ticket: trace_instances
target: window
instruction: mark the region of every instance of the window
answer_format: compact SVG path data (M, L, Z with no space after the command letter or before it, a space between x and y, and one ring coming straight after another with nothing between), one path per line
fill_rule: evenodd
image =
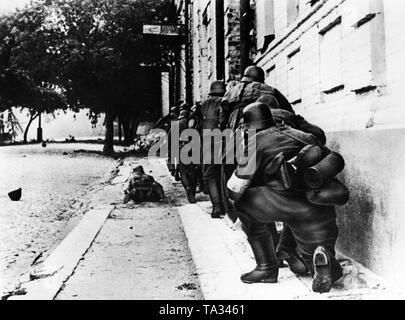
M210 2L208 2L208 3L202 14L202 22L205 26L209 26L207 25L209 24L211 19L209 18L208 13L208 9L210 5Z
M321 90L325 93L330 93L338 90L343 89L342 68L342 52L341 21L341 17L339 17L319 31L321 37L320 42L320 72Z
M270 43L274 40L275 36L274 25L274 4L273 0L256 0L256 19L257 41L257 49L263 53L264 53Z
M321 1L319 0L306 0L308 4L312 7L313 6L319 2Z
M293 104L300 103L301 101L301 91L300 58L300 48L297 48L290 53L287 57L287 73L288 97L289 101Z
M384 20L382 16L383 7L381 1L377 0L370 0L368 1L360 0L355 2L349 7L350 13L348 20L349 27L351 28L350 32L345 40L345 45L347 60L345 63L345 78L347 78L348 86L351 91L358 93L366 92L374 89L385 82L385 39Z

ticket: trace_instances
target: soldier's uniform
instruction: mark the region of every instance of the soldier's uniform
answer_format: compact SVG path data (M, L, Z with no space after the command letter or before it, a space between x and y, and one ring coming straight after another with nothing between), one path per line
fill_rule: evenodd
M168 154L167 165L171 175L176 177L176 180L179 180L178 172L178 162L175 161L174 163L172 162L171 151L171 141L170 137L171 131L171 126L173 122L177 121L177 119L179 115L179 107L175 106L170 109L170 113L168 119L167 118L168 122L167 125L162 128L167 132L168 136Z
M262 96L266 96L271 97L277 104L278 108L294 113L294 111L291 105L281 92L274 88L264 83L264 70L255 66L249 66L245 71L240 83L237 84L227 91L221 101L220 120L221 129L228 128L234 131L238 128L241 122L243 108L249 104L254 102ZM226 184L236 166L223 163L221 167L221 189L224 207L230 218L235 221L237 216L233 207L229 204ZM273 236L275 244L279 241L275 225L269 225ZM226 149L225 145L222 149Z
M212 207L211 218L220 218L220 216L224 214L221 192L221 164L215 163L215 159L219 159L219 155L215 155L215 150L220 150L220 148L215 148L214 143L216 142L211 138L209 154L204 148L204 144L202 144L201 154L202 156L202 171L204 180L208 187L208 189L213 208ZM222 97L225 92L225 86L223 82L219 81L216 81L211 84L210 93L210 97L203 102L201 108L201 114L202 118L201 127L201 137L204 129L214 130L219 128L219 116Z
M256 152L244 163L239 163L228 183L230 194L235 201L235 206L255 255L258 266L252 272L242 276L242 281L249 283L258 282L276 282L278 274L277 261L273 244L267 225L276 221L284 221L290 226L298 245L299 250L311 270L315 271L313 289L320 292L328 291L332 282L338 280L342 275L342 270L335 258L335 245L338 234L335 210L333 205L316 205L308 201L302 182L292 174L290 182L286 183L285 161L297 155L305 145L318 145L324 148L313 135L286 126L277 128L270 113L266 115L265 120L256 122L265 124L257 133L250 141L248 147L252 148L255 140ZM315 250L318 250L318 256L324 254L328 260L328 273L317 273L312 264ZM265 108L270 112L266 105L259 103L249 105L243 112L248 117L258 110L263 113ZM249 122L244 119L245 124Z
M196 203L195 197L197 186L197 177L194 163L186 164L182 163L179 157L178 162L179 173L181 182L186 192L187 200L188 198L189 203ZM190 113L185 107L180 113L178 120L179 130L180 136L182 131L188 129L190 117ZM180 149L190 141L180 140L180 144L179 149Z
M127 203L131 200L137 203L141 202L146 201L154 202L159 201L165 197L163 187L157 182L154 179L151 175L147 175L144 171L143 166L137 166L134 170L129 182L128 188L124 191L125 195L123 203Z
M274 97L278 104L278 108L295 113L291 105L282 93L276 89L264 83L264 71L260 68L253 66L247 68L241 81L226 92L221 102L221 114L220 123L223 128L226 127L235 130L240 123L242 111L245 106L256 101L262 96L266 95Z
M314 135L323 146L326 142L326 137L324 131L319 127L308 122L301 116L289 111L284 110L279 108L278 101L271 96L266 95L259 98L257 101L267 104L271 111L274 120L277 126L281 127L288 126ZM282 265L281 261L283 260L287 261L290 268L295 274L303 275L307 273L308 269L297 251L297 244L290 228L287 223L284 223L284 227L280 235L277 247L277 256L280 261L280 265Z

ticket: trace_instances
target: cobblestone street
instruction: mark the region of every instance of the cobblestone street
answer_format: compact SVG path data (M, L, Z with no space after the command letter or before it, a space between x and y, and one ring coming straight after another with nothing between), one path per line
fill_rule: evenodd
M88 197L100 187L103 179L108 179L117 162L113 159L87 153L73 152L80 149L93 150L101 150L103 145L63 144L49 144L45 149L38 144L33 145L0 147L0 293L12 286L19 275L27 271L35 258L41 255L39 259L43 259L77 223L88 208ZM22 187L22 200L15 202L8 199L7 192Z

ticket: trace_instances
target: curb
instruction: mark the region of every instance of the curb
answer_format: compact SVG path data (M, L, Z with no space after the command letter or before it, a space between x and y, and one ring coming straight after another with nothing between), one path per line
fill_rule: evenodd
M23 283L17 291L23 293L20 295L12 295L7 300L53 300L65 283L73 273L82 258L90 247L114 207L111 206L107 208L96 209L88 211L84 217L79 223L67 236L46 260L32 270L29 275L31 281Z

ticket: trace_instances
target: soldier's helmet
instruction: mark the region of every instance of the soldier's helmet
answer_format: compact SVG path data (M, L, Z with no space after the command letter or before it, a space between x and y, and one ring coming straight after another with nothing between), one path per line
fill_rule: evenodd
M266 104L272 109L278 109L280 108L278 100L272 95L270 94L266 94L261 96L255 101L258 102L262 102Z
M180 107L183 103L184 105L184 100L177 100L175 106Z
M264 71L262 68L255 66L252 65L252 66L247 67L244 72L243 79L242 77L241 82L254 82L252 81L264 83L265 75L264 76Z
M145 174L145 172L143 168L143 166L139 165L137 166L133 169L133 174L137 176L141 176Z
M190 110L190 106L186 103L182 103L184 104L181 104L180 109L180 114L181 112L181 111L186 110L190 111L188 110Z
M214 81L213 83L212 81L210 88L209 95L214 96L222 96L224 95L226 90L225 89L225 85L223 81Z
M171 108L170 109L170 113L172 113L178 115L179 113L179 107L175 106Z
M175 112L170 112L169 115L170 120L177 120L178 114L174 113Z
M181 110L178 118L179 120L185 118L189 118L190 114L190 111L188 110L182 110L182 112Z
M245 129L263 130L275 125L270 108L266 104L259 102L255 102L248 105L243 109L243 124Z

